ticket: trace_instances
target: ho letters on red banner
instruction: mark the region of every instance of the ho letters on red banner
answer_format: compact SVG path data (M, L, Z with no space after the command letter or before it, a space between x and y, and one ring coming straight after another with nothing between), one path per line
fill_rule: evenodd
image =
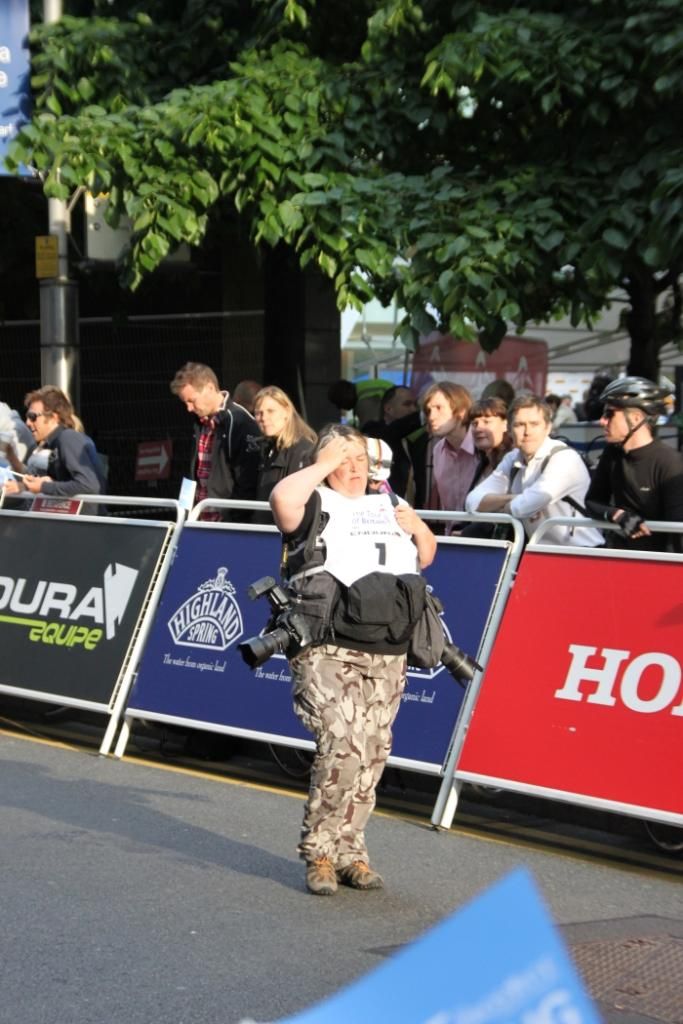
M526 552L496 639L456 770L457 777L511 780L514 788L578 795L582 802L601 802L634 813L646 808L683 816L681 741L683 737L683 602L680 563L593 555L587 556Z

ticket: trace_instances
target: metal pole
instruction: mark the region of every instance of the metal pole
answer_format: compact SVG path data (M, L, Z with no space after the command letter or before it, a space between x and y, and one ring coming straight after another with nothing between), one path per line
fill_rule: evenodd
M58 276L40 282L40 306L41 384L54 384L67 393L77 408L80 404L78 362L78 283L69 280L68 253L68 238L70 231L70 214L66 201L50 198L48 202L48 230L50 235L56 236L58 244ZM46 24L54 23L63 16L63 0L43 0L43 19Z
M62 0L43 0L43 19L46 24L56 22L61 18L63 11L63 5Z

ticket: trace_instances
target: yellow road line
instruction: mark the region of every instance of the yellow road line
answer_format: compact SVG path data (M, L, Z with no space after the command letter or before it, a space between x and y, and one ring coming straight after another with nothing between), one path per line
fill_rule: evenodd
M210 772L188 766L169 764L152 759L126 754L123 763L133 763L166 771L189 775L212 781L234 786L245 786L260 791L283 795L301 800L306 796L302 792L278 786L270 785L256 781L230 777L225 776L221 773Z
M222 775L187 766L171 764L128 754L121 763L131 763L173 773L183 774L229 785L238 786L242 785L258 790L303 799L302 792L243 779L226 777ZM6 722L15 728L5 729L0 726L0 735L75 752L94 751L84 745L75 745L49 738L32 731L21 723L16 723L0 717L0 722ZM109 760L116 760L112 756Z
M629 850L612 849L594 841L550 834L534 827L501 822L488 825L459 823L447 830L434 830L426 817L422 821L417 814L398 809L377 807L374 814L392 820L400 820L419 828L437 831L441 837L474 839L494 845L528 850L584 862L588 859L593 864L660 879L669 877L674 884L679 885L683 870L683 862L639 851L633 854L634 860L628 860ZM306 795L302 791L242 778L237 778L180 764L171 764L151 758L127 754L122 762L178 774L196 777L212 782L241 787L296 799L302 801ZM22 724L0 717L0 721L15 726L12 730L0 727L0 735L75 752L82 752L88 748L45 737L33 732ZM510 832L510 836L495 834L498 832ZM564 844L572 843L574 848L567 848ZM25 735L13 729L21 729Z
M8 729L0 727L0 734L5 736L24 741L36 742L41 744L71 751L79 751L83 749L82 747L69 744L63 741L59 741L44 737L40 733L34 732L22 723L13 722L12 720L0 717L0 722L8 723L12 728Z

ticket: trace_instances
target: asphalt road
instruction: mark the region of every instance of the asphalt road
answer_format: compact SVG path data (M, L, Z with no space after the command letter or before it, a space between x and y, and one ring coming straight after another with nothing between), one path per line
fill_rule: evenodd
M369 845L388 887L382 892L360 893L342 888L334 898L315 898L305 892L302 866L294 853L302 808L302 796L172 766L99 758L93 752L0 731L0 800L2 807L2 985L1 1024L235 1024L244 1018L269 1022L306 1007L383 962L386 957L519 864L530 867L559 925L614 926L647 917L683 927L683 889L679 878L518 843L514 838L434 832L423 822L381 812L372 817ZM626 1024L651 1018L616 1013L604 1019Z

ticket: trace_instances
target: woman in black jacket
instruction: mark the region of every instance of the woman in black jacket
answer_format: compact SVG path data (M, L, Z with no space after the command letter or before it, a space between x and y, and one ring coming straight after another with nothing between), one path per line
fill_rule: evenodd
M479 459L469 491L471 491L495 470L503 458L513 448L513 441L508 429L508 407L502 399L497 397L480 398L471 408L468 415L468 424L472 432L474 443ZM503 526L477 523L470 523L458 530L454 530L452 534L467 537L492 538L502 538L508 536L509 528Z
M479 456L479 461L470 489L471 490L494 471L502 459L513 447L513 441L508 429L507 406L499 397L478 400L469 411L468 423L472 431L475 448Z
M258 392L254 400L254 416L263 435L261 460L259 464L256 489L256 500L267 501L274 486L283 478L310 464L312 452L317 439L316 435L299 414L287 394L277 386L266 386Z

